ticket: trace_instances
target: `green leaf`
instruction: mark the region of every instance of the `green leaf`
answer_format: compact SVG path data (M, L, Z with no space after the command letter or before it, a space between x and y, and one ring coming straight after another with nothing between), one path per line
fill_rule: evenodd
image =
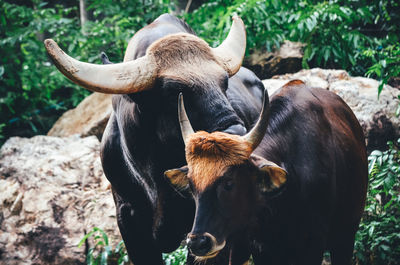
M107 265L108 257L108 253L107 251L103 251L101 254L101 258L100 263L102 265Z
M324 56L323 54L324 58L324 61L327 62L329 58L330 54L330 49L326 48L324 52Z
M115 253L117 253L124 248L124 242L122 239L117 245L115 249Z
M379 98L384 86L384 82L381 81L378 87L378 100Z
M370 156L382 156L383 155L382 151L378 150L375 150L371 152Z

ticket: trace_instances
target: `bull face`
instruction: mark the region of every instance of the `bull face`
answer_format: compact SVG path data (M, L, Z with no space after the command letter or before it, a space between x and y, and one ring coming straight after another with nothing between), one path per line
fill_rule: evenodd
M273 192L284 184L286 180L286 171L272 162L253 154L248 158L229 166L223 166L224 162L232 161L231 156L241 156L235 152L225 153L219 153L217 158L210 158L215 155L214 151L219 152L225 143L220 133L197 132L188 143L189 148L196 148L196 152L203 147L203 154L192 153L188 156L197 156L188 159L188 166L178 169L168 170L165 174L173 184L182 188L189 187L196 203L196 214L192 230L187 237L187 245L192 254L203 259L214 257L226 244L230 237L234 237L235 233L244 229L250 223L257 204L258 197L262 194ZM201 143L194 147L196 137L201 138ZM229 138L232 135L226 134ZM209 150L211 145L213 149Z
M188 165L182 168L166 171L165 174L173 184L182 188L189 186L196 203L196 213L193 227L187 238L187 244L192 254L203 259L214 257L238 231L245 229L250 222L255 210L259 195L274 191L282 186L286 181L286 171L274 163L252 153L254 149L260 142L265 132L268 115L268 95L264 99L264 106L261 117L251 132L244 136L233 135L221 132L208 133L200 131L194 134L183 108L183 101L181 100L180 116L182 131L186 146L186 157Z

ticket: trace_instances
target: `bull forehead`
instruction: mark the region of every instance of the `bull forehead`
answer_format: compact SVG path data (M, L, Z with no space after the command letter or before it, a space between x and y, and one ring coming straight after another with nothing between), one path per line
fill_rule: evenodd
M158 40L148 47L147 55L153 57L158 67L162 69L177 67L181 64L189 63L190 64L195 64L204 61L209 61L218 62L213 53L212 50L206 42L194 35L186 33L179 33L168 35Z
M215 57L212 50L206 42L191 34L183 33L175 34L169 35L160 39L154 43L148 48L147 55L151 57L159 69L158 76L166 77L180 81L189 84L200 84L207 83L203 86L216 86L215 82L227 74L223 67Z
M203 191L210 186L231 166L238 165L245 162L249 157L251 153L251 145L242 138L242 137L221 132L208 133L203 131L200 131L189 136L186 147L186 157L189 169L189 177L198 191Z

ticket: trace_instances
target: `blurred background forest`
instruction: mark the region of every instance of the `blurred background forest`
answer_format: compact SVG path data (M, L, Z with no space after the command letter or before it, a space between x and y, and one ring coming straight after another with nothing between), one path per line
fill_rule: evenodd
M369 76L380 81L376 97L387 83L398 88L400 81L400 0L333 0L327 1L307 0L299 1L211 0L195 1L161 0L129 0L114 1L110 0L22 1L10 1L0 0L0 144L13 135L27 137L39 134L45 134L63 112L77 105L89 92L69 81L52 65L45 51L43 40L52 37L69 55L82 61L101 64L100 53L104 50L112 62L120 62L130 38L139 30L163 13L172 13L183 19L205 40L213 47L217 46L229 31L232 14L240 15L247 28L247 55L257 52L266 52L275 50L286 40L304 43L303 69L319 67L345 70L354 76ZM357 237L354 260L360 264L400 264L400 159L399 142L391 142L386 150L372 152L370 156L370 190L365 215Z

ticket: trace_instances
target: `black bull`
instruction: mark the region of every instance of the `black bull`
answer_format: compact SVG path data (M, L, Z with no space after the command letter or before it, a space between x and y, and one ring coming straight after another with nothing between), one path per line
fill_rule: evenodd
M116 207L118 225L130 258L135 265L163 264L161 252L169 252L176 249L189 231L193 221L195 209L194 201L174 189L164 175L165 170L185 164L184 147L177 119L176 101L179 93L183 93L187 102L189 116L195 129L210 131L219 130L242 135L251 127L257 118L262 103L261 98L264 88L259 79L251 71L239 67L244 56L245 34L241 19L236 19L226 40L218 48L209 48L205 42L196 37L186 23L166 13L135 34L128 45L123 64L92 65L80 62L68 56L51 40L46 40L45 44L49 54L60 71L75 83L93 91L116 94L112 98L113 111L102 139L101 157L105 175L112 184L112 191Z
M194 132L184 112L183 102L181 100L179 113L182 134L185 141L187 166L165 172L173 184L190 188L196 203L196 214L192 230L187 239L189 250L201 261L217 255L221 249L232 249L230 264L243 264L252 254L255 264L286 264L321 265L324 250L330 250L333 265L351 264L355 236L364 208L368 178L366 149L362 129L353 113L340 97L324 89L307 87L302 81L294 80L282 87L271 99L270 104L267 95L259 121L250 132L243 136L239 136L220 132Z

